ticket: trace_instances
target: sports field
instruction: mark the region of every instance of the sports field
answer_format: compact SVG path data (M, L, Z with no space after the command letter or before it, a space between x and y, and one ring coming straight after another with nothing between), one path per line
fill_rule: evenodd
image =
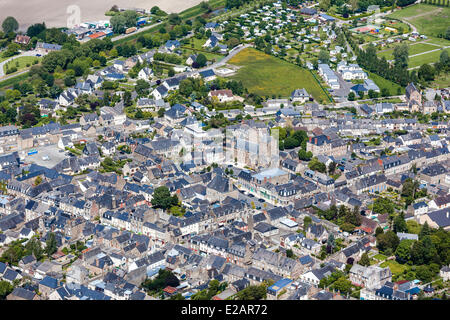
M285 97L289 97L293 90L304 88L319 102L328 102L327 96L309 71L305 69L264 53L252 48L246 48L227 62L231 64L242 66L233 78L242 81L249 92L263 96L272 97L272 95Z

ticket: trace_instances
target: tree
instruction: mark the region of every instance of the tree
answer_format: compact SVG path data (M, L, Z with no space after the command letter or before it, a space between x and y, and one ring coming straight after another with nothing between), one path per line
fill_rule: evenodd
M428 266L424 265L420 265L422 266L417 267L416 271L416 275L418 278L419 279L425 283L427 283L431 281L433 277L433 274Z
M328 167L328 173L329 175L333 175L335 172L337 164L334 161L330 163Z
M113 32L116 33L120 34L125 32L126 27L127 23L127 19L121 14L119 14L112 17L111 16L110 22L112 26Z
M12 292L14 288L9 282L5 281L0 281L0 300L4 300L6 297L7 296Z
M334 288L332 289L338 290L341 294L345 295L346 294L351 293L352 289L352 285L351 281L342 276L337 280L334 283L332 287Z
M178 14L174 13L170 13L172 14L169 14L168 18L168 22L172 25L177 25L181 23L181 18Z
M207 60L204 54L200 53L197 57L195 63L195 67L198 68L204 67L206 64Z
M364 252L361 257L361 258L358 263L359 264L363 266L370 266L370 259L367 253L368 252Z
M299 158L300 160L309 161L313 156L312 152L310 151L308 151L308 152L302 149L300 149L298 153Z
M394 219L394 224L393 226L394 232L398 233L399 232L407 232L408 230L407 225L402 212L401 214L396 216Z
M368 91L368 95L370 99L373 99L378 97L378 92L375 91L371 89Z
M331 252L335 246L335 239L333 234L331 233L330 233L328 238L327 241L327 246L330 246L331 248Z
M419 234L419 239L423 239L424 237L429 235L431 234L431 230L427 222L426 220Z
M319 161L317 157L313 157L309 163L308 162L308 167L312 170L321 172L322 173L326 173L326 171L327 169L325 164Z
M318 58L321 62L322 63L328 64L329 63L329 59L330 59L328 50L326 50L322 48L319 53L318 56Z
M170 193L169 189L165 186L160 186L162 187L159 187L154 190L153 197L151 201L153 207L157 208L161 208L165 210L166 210L178 204L178 199L176 195L172 196Z
M45 251L48 257L49 257L54 254L57 250L57 243L55 235L52 231L51 233L49 233L47 238L46 243Z
M403 264L409 261L411 257L411 248L414 241L412 240L404 239L406 240L402 240L395 251L396 261L402 264Z
M376 238L379 234L383 234L384 232L382 228L378 226L376 229L375 234Z
M158 115L158 117L162 118L164 115L166 110L164 108L160 108L157 113Z
M312 222L312 218L310 216L306 216L303 221L303 228L305 231L309 228L308 227Z
M364 98L364 91L358 91L358 94L361 100L362 99Z
M381 96L386 97L390 95L390 92L388 88L382 88L381 91Z
M319 6L323 11L327 11L330 8L331 4L331 0L320 0L319 2Z
M387 231L386 233L380 234L377 237L377 247L380 251L385 252L392 254L396 250L399 243L400 242L398 236L392 231Z
M352 91L350 91L348 95L348 100L350 101L354 101L356 97L354 92Z
M2 28L5 34L7 34L11 32L16 32L19 27L19 25L17 21L14 17L10 16L6 17L8 18L5 18L2 24Z
M261 300L266 298L266 292L267 289L265 285L252 285L240 291L236 294L236 300Z
M27 34L30 38L38 36L41 33L46 29L45 23L38 23L31 25L27 30Z
M401 69L406 69L408 65L409 53L409 48L407 44L401 44L397 46L396 45L393 52L394 60L394 66Z
M419 68L418 73L418 78L424 81L430 81L434 80L435 73L435 69L430 65L428 64L424 64Z

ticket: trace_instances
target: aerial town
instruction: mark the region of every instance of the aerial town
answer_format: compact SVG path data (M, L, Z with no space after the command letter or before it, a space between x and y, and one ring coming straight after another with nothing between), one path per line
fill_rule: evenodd
M83 21L71 27L51 28L40 22L23 27L13 16L0 16L0 191L0 300L448 300L450 292L450 41L450 0L346 1L342 0L209 0L178 13L167 13L155 6L146 9L113 7L96 21Z

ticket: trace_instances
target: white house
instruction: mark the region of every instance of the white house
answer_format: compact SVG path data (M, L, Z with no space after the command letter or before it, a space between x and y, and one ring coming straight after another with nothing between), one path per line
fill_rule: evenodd
M138 79L146 80L150 80L153 75L153 71L149 68L147 67L145 67L139 71L138 75Z

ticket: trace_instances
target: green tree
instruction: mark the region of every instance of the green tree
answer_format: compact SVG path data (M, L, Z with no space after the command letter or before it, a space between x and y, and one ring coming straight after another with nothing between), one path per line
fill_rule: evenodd
M417 74L419 78L420 79L424 81L430 81L434 80L435 72L435 68L428 64L423 64L419 69Z
M332 287L333 289L338 290L341 294L345 295L351 293L352 289L352 282L344 277L340 277L339 279L335 281Z
M166 210L178 204L178 199L176 195L172 196L170 193L169 189L165 186L160 186L162 187L159 187L154 190L153 197L151 201L153 207L157 208L161 208L165 210Z
M352 91L350 91L348 95L348 100L350 101L354 101L356 97L354 92Z
M299 159L305 161L309 161L312 157L313 155L311 151L308 151L308 152L302 149L300 149L298 153Z
M197 57L195 63L195 67L198 68L204 67L206 64L207 60L204 54L200 53Z
M19 24L15 18L11 16L7 16L9 17L5 18L2 24L2 28L5 34L7 34L11 32L16 32L19 27Z
M157 113L160 118L164 116L166 110L164 108L160 108Z
M55 234L52 232L48 234L48 236L46 242L45 252L47 255L49 257L54 254L57 250L57 243Z
M407 44L401 44L394 47L393 55L394 57L394 63L395 67L397 67L401 69L406 69L408 65L409 53L409 48Z
M433 274L429 267L425 265L420 265L422 266L417 267L416 272L416 276L417 276L419 280L424 281L422 282L427 283L431 281L433 277Z
M119 15L112 16L110 20L110 22L112 26L113 32L119 34L124 33L126 28L127 20L122 14L117 14Z
M394 232L398 233L399 232L407 232L408 230L407 225L402 212L401 214L396 216L393 221L394 222L393 226Z
M367 253L368 252L364 252L361 257L361 258L358 263L359 264L363 266L370 266L370 259Z
M411 251L412 245L414 242L414 240L403 239L405 240L400 241L400 243L395 251L396 261L402 264L403 264L409 261L411 257Z
M308 167L312 170L321 172L322 173L326 173L326 171L327 169L325 164L319 161L317 157L313 157L309 163L308 162Z
M8 294L9 295L12 292L14 288L9 282L5 281L0 281L0 300L4 300Z
M387 231L386 233L380 234L377 237L377 247L380 251L384 252L388 252L390 254L394 252L395 252L400 241L399 240L398 236L392 231Z

